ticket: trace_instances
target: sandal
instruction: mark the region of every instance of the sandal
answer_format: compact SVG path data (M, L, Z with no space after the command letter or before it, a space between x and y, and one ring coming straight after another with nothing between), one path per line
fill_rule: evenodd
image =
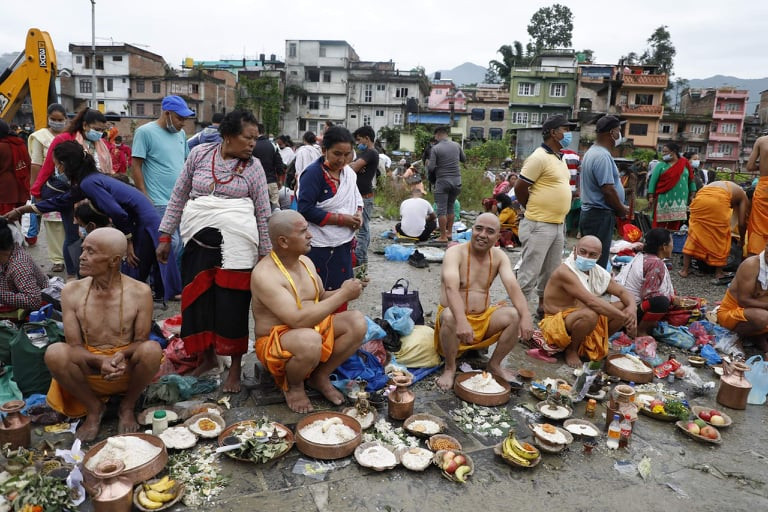
M549 363L556 363L557 359L548 355L548 354L545 350L538 348L533 349L526 350L526 354L531 357Z

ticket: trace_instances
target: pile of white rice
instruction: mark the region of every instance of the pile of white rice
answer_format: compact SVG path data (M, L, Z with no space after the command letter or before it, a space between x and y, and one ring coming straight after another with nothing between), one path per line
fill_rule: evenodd
M354 439L357 434L353 429L343 424L331 424L325 433L323 430L324 420L318 420L301 429L301 436L308 441L318 444L327 445L336 445L345 443Z
M393 466L397 464L396 456L388 449L379 445L371 446L361 451L357 456L358 461L361 465L369 467L381 468Z
M135 468L144 464L155 458L162 450L161 448L135 436L114 436L109 438L103 448L90 458L85 465L87 469L94 471L101 462L109 460L118 460L123 461L126 471Z
M486 394L493 394L505 392L505 388L499 384L491 374L486 374L486 376L479 372L478 374L460 383L462 386L474 392Z
M408 425L408 429L414 432L418 432L423 434L430 435L440 432L440 425L434 421L428 420L414 420Z

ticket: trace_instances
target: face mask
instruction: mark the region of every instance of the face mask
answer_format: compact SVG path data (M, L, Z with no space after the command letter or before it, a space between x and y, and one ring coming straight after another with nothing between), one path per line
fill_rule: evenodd
M502 211L503 210L503 206L502 203L497 203L497 209L498 211Z
M576 265L579 270L585 272L589 271L595 267L597 263L597 259L592 259L576 255Z
M168 119L166 123L166 130L171 133L174 134L179 132L179 130L173 125L170 114L168 114Z
M88 234L88 232L85 227L80 226L79 229L79 233L80 237L84 239Z
M357 145L357 149L361 151L367 149L367 145L361 143Z
M619 135L618 139L615 139L614 142L614 146L617 147L623 143L624 141L624 140L623 136Z
M695 168L699 168L700 164L700 160L692 160L691 163L692 167Z
M561 138L560 145L563 147L567 147L571 144L572 140L572 133L570 132L564 132L562 140Z
M85 134L86 139L92 142L96 142L102 138L102 132L93 129L89 129Z
M672 155L670 154L666 154L662 156L662 159L665 161L670 161L672 159Z
M66 126L66 121L56 121L48 119L48 125L51 130L58 132L63 131Z

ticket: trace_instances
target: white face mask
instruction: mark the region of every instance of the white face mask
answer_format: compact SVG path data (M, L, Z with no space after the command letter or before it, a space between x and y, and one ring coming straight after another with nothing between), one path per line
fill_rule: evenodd
M617 139L614 139L614 146L617 147L623 143L624 141L624 139L622 135L620 133Z

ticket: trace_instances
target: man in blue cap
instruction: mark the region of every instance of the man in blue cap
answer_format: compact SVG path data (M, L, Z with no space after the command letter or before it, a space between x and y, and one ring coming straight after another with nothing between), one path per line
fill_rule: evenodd
M171 193L189 152L183 126L187 118L195 116L195 112L189 109L185 101L178 96L170 95L162 99L160 118L154 121L140 126L135 132L133 142L132 167L133 177L136 187L148 196L162 218L170 198ZM182 246L178 232L173 234L172 250L178 259Z

